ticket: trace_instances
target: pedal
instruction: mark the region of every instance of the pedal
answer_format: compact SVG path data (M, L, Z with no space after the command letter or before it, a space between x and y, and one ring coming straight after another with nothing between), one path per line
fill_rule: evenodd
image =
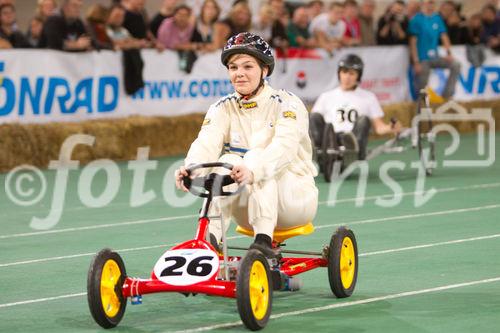
M302 280L298 277L295 276L291 277L283 273L277 269L271 271L272 278L273 290L280 291L297 291L301 289L303 285Z
M132 306L133 305L138 305L142 304L142 296L140 295L136 296L133 296L130 298Z
M303 286L303 282L302 281L299 277L295 276L291 277L287 277L285 280L285 285L283 291L296 291L300 290Z

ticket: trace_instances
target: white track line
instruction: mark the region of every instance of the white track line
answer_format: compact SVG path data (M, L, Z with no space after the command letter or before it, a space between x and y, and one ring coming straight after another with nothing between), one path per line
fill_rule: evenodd
M427 213L415 214L402 215L390 217L371 219L356 221L332 224L328 225L315 226L315 229L319 229L336 226L347 225L349 226L356 225L373 223L397 220L410 219L420 217L424 217L444 215L477 211L489 209L493 209L500 208L500 204L496 204L492 205L481 206L469 208L458 209L439 211Z
M500 238L500 234L495 234L493 235L481 236L464 239L460 239L456 240L425 244L407 247L369 252L359 254L359 257L363 257L376 255L393 253L419 249L430 248L440 246L448 245L457 244L476 241Z
M49 230L14 234L0 235L0 239L5 239L22 237L37 236L50 234L54 234L98 229L103 228L119 227L129 225L139 225L165 221L171 221L196 217L199 215L183 215L185 216L163 217L165 218L146 219L133 221L129 221L107 224L82 227ZM491 184L480 184L462 187L455 187L436 189L436 193L453 192L451 191L468 190L481 189L495 187L500 187L500 183L493 183ZM370 196L359 198L353 198L341 199L334 201L337 203L352 202L358 200L375 200L378 198L390 198L394 196L394 194L386 194L384 195ZM422 194L418 190L417 192L404 192L400 194L403 196ZM323 201L318 204L327 204L331 201Z
M52 297L43 298L24 301L22 301L11 303L0 304L0 308L4 308L11 307L19 305L24 305L29 304L38 303L55 300L70 298L84 296L88 295L85 291L84 293L79 293L64 295Z
M54 261L83 257L93 256L97 253L95 252L83 253L71 255L45 258L28 260L8 263L0 264L0 268L5 267L23 265ZM148 250L158 248L169 248L179 243L172 244L165 244L149 246L131 248L119 249L114 251L119 253L139 251L144 250ZM228 237L227 239L233 239L246 237L248 236L236 236L232 237Z
M448 285L432 288L417 290L370 298L353 301L332 304L326 306L316 307L300 310L287 312L271 315L271 319L301 315L335 309L383 301L426 294L436 292L472 286L489 283L498 282L500 281L500 277L493 278L462 283ZM242 325L241 321L236 321L234 322L226 323L189 329L186 330L174 331L174 333L185 333L209 331L224 328L229 328Z
M139 220L133 221L126 221L118 223L88 226L84 227L80 227L61 229L24 233L5 235L0 235L0 239L15 238L19 237L36 236L41 235L62 233L96 229L116 227L131 225L138 225L157 222L176 220L198 217L198 215L184 215L182 216L166 217L160 218Z
M374 223L397 220L402 220L423 217L442 215L461 213L480 210L500 208L500 204L496 205L492 205L469 208L450 210L440 211L428 213L405 215L374 219L361 220L328 225L315 226L315 229L329 228L330 227L344 225L354 225ZM75 258L88 256L92 256L96 253L82 253L71 255L36 259L0 264L0 268L5 267L30 264ZM118 252L128 252L172 246L176 244L161 244L163 245L158 245L115 250ZM453 241L451 242L464 242L473 240L477 240L490 238L496 238L498 235L492 235L490 236L483 236L475 238ZM234 239L246 237L247 236L232 236L227 239ZM429 247L429 245L420 245L423 247Z
M452 187L446 188L436 189L436 193L442 193L473 189L482 189L500 187L500 183L493 183L489 184L480 184L462 187ZM378 195L369 196L358 198L351 198L341 199L333 201L322 201L318 204L327 204L351 202L354 202L358 200L375 200L379 198L382 199L391 198L395 196L393 192L392 194ZM413 192L404 192L399 195L403 196L420 195L427 193L424 191L415 191Z
M496 234L494 235L490 235L450 241L420 245L379 251L376 251L359 254L359 258L360 257L400 252L418 249L427 248L438 246L448 245L461 243L496 238L500 237L500 234ZM68 298L86 295L86 293L76 293L78 294L73 294L37 299L17 302L4 304L0 304L0 308L16 306L17 305L22 305L42 302L66 298ZM152 247L144 247L142 248L135 248L119 250L120 252L138 250L136 249L141 249L154 248ZM237 236L232 238L246 237L244 236ZM4 266L16 264L17 263L11 264L4 264ZM161 247L169 245L163 245L159 246L154 247ZM236 325L240 325L240 322L237 322ZM70 257L76 257L74 256L67 256ZM229 325L228 323L223 325ZM89 255L94 255L93 253Z

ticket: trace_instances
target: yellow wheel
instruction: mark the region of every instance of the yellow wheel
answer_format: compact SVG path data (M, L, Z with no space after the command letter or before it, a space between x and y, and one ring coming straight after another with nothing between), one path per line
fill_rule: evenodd
M340 227L331 238L328 255L328 271L330 286L333 293L339 298L343 298L351 296L354 290L357 278L358 266L358 256L356 239L353 232L345 227Z
M122 286L126 276L126 273L123 261L119 255L109 249L102 249L94 258L89 269L87 281L87 295L90 311L95 321L103 328L111 328L117 326L123 317L126 305L126 299L123 298L122 291Z
M245 326L251 330L259 330L265 327L271 313L272 303L272 284L270 270L267 260L261 252L257 250L249 250L246 255L242 260L239 268L236 287L237 301L238 310L241 318Z

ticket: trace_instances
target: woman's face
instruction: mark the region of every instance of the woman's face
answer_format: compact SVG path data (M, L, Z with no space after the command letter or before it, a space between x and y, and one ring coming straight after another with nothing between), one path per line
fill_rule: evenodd
M229 59L228 66L228 70L231 82L236 92L242 95L247 95L253 92L258 86L262 77L267 75L267 68L261 69L261 68L256 58L245 54L236 54Z
M124 10L120 8L116 7L112 9L112 10L109 14L108 18L107 23L115 27L123 26L122 25L124 20L125 14L125 10Z
M215 5L212 1L208 1L204 6L203 8L203 12L202 14L204 22L211 22L216 19L218 13Z

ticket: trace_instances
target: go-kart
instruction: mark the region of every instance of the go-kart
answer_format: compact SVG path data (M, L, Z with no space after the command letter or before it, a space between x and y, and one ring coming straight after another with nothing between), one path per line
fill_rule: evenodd
M132 278L127 275L124 263L119 254L107 248L97 253L90 264L87 283L87 294L90 311L97 324L104 328L116 327L122 319L129 297L132 304L141 304L143 295L161 292L179 292L187 296L191 294L204 294L232 298L236 298L237 307L241 320L249 330L258 330L264 328L271 314L274 290L291 291L300 289L301 283L297 275L319 267L327 267L329 284L334 295L339 298L349 297L353 292L356 284L358 269L358 258L356 238L353 232L345 227L339 227L331 237L329 246L324 246L320 252L295 251L282 249L283 242L290 237L309 234L314 230L312 223L306 223L302 226L284 230L275 230L273 237L273 251L277 254L270 259L258 250L238 247L229 247L223 234L221 254L207 239L209 220L208 211L214 197L236 195L246 187L240 185L237 190L231 191L223 188L235 182L230 176L211 172L205 176L195 176L194 171L219 167L231 170L233 166L226 163L205 163L190 167L187 171L190 176L183 178L184 185L193 194L204 198L197 229L194 239L179 244L166 251L157 261L149 279ZM244 256L228 256L228 249L245 250ZM248 235L253 235L253 231L237 227L238 232ZM285 254L301 255L301 257L284 257Z
M382 154L395 153L399 153L409 149L417 149L419 158L427 175L431 176L436 164L435 143L435 135L431 118L429 114L429 102L427 94L425 90L421 90L418 97L416 107L416 116L413 120L410 128L405 128L395 137L368 151L365 159L368 161L377 157ZM332 123L324 124L324 129L322 133L314 133L314 131L310 131L310 135L313 143L313 155L326 181L331 183L334 173L334 167L335 163L339 163L342 170L346 169L353 161L357 160L358 150L339 144ZM390 121L394 124L397 120L393 117Z

